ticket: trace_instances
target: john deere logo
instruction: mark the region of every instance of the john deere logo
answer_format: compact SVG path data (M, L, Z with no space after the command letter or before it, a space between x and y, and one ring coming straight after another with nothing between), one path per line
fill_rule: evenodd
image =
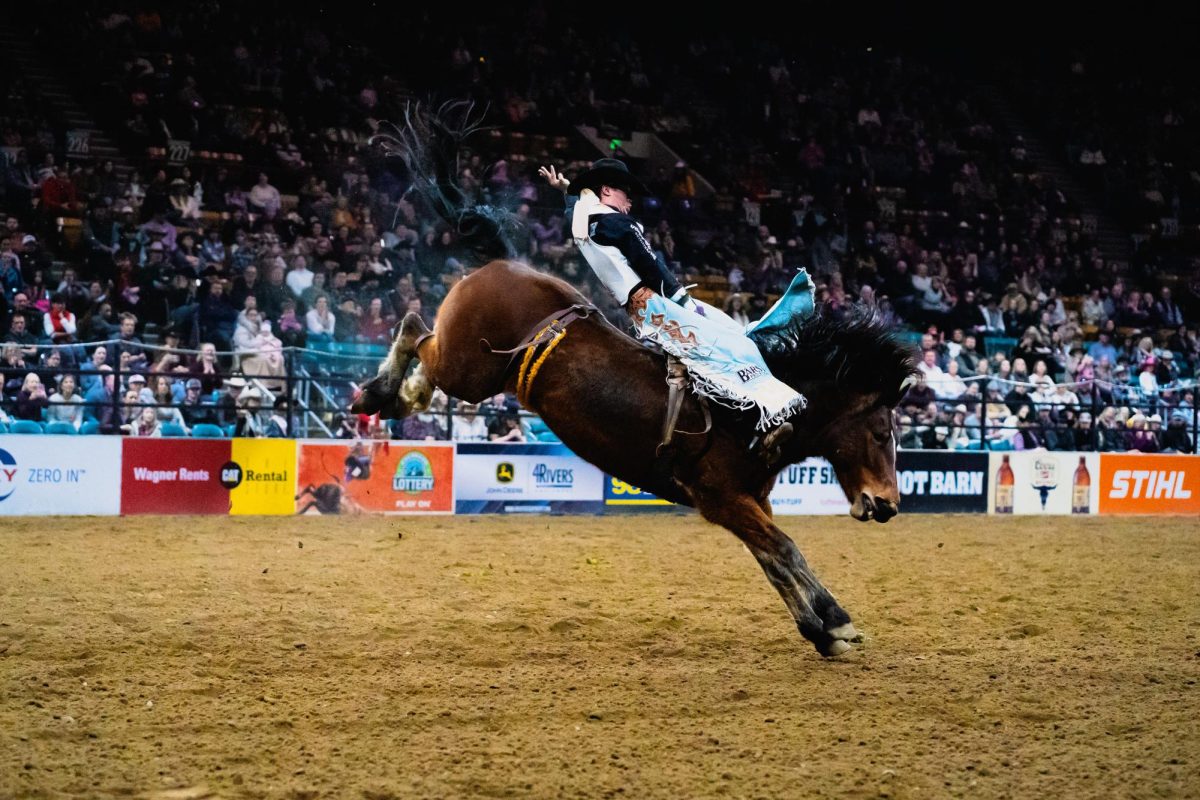
M510 483L514 480L515 474L515 469L513 464L509 462L502 462L497 465L496 472L496 480L500 483Z

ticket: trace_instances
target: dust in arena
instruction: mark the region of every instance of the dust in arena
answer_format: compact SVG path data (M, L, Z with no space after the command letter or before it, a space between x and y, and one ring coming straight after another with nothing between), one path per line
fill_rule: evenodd
M848 520L798 521L787 526L855 615L866 641L840 660L823 660L806 645L742 544L693 516L668 515L630 530L627 518L388 518L36 520L6 522L0 548L7 569L0 600L1 731L0 795L10 797L672 797L1191 796L1195 790L1200 630L1195 597L1200 561L1193 520L992 520L980 527L971 516L903 516L876 529Z

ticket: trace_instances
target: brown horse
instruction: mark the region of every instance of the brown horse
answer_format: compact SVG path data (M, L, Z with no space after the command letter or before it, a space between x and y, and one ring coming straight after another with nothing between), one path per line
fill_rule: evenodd
M667 398L665 357L620 332L597 313L575 322L542 363L526 393L527 408L537 413L573 452L618 478L670 500L697 508L706 519L728 529L747 545L786 604L802 633L824 657L842 654L859 638L850 618L811 571L797 546L774 522L768 497L780 468L816 455L830 460L857 520L886 522L899 511L892 410L916 366L911 353L894 343L883 326L863 312L838 322L818 316L756 340L774 374L806 395L809 402L779 460L771 468L747 448L747 435L732 414L715 408L713 430L706 436L678 436L678 451L666 469L656 455ZM431 334L416 314L407 315L398 327L390 355L375 378L366 383L352 410L397 419L424 408L434 387L473 403L503 391L514 392L520 360L490 351L518 347L551 313L586 301L567 283L510 260L493 260L455 285L444 300ZM706 426L701 403L689 395L680 414L678 430L699 431ZM414 358L419 366L405 378Z

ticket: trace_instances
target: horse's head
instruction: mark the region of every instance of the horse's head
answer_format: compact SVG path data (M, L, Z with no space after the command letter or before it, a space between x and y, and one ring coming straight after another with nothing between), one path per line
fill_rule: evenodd
M816 428L807 444L811 450L829 461L849 502L851 516L861 521L886 522L899 513L900 496L896 474L896 445L892 409L907 386L898 390L884 393L878 392L862 395L836 393L834 402L825 404L823 415L819 406L813 408Z
M753 336L774 374L806 394L810 405L800 418L799 434L785 452L785 458L796 461L813 454L831 462L856 519L886 522L899 512L899 493L896 475L896 447L892 411L909 387L917 367L914 352L894 339L890 328L868 308L856 308L841 317L819 315L798 319L788 326Z

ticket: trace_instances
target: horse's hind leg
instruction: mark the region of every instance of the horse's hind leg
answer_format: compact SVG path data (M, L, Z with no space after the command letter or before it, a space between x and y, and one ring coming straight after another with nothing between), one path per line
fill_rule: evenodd
M789 609L801 634L813 644L821 655L828 657L839 655L851 649L850 643L861 638L846 613L811 571L799 549L791 539L771 521L767 507L747 495L700 502L699 509L705 518L728 529L746 544Z
M365 382L351 407L352 413L371 414L378 413L382 419L401 418L427 407L432 394L432 388L420 368L406 381L405 375L412 360L417 357L418 343L431 340L430 332L419 315L411 312L404 317L398 328L389 355L380 367L376 376Z

